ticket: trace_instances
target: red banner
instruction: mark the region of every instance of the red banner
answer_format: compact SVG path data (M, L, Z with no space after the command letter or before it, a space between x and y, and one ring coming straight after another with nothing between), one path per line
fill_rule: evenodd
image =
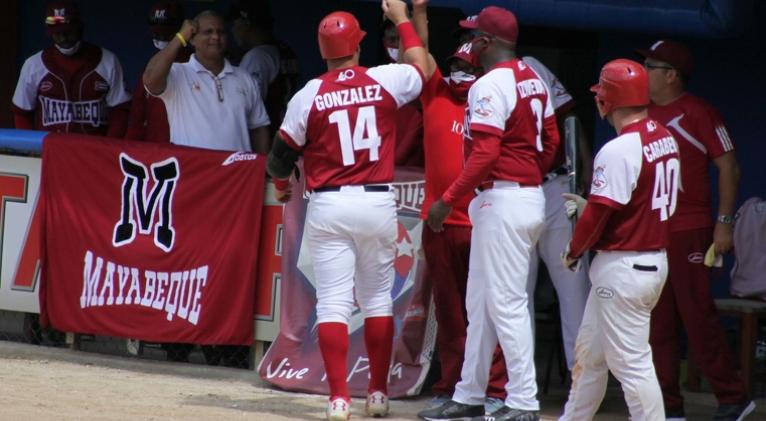
M423 223L419 218L424 192L423 172L397 170L394 186L397 196L399 230L393 290L395 332L393 353L389 377L389 395L394 398L417 395L429 370L436 333L434 316L431 307L431 290L424 277L425 263L418 254ZM285 207L282 243L282 263L280 333L263 358L258 369L261 379L286 390L325 394L329 392L317 339L315 286L310 258L303 236L307 200L296 196ZM364 397L367 391L369 368L367 353L364 345L363 316L356 306L349 324L350 336L348 358L348 373L349 389L352 395Z
M264 185L265 159L254 154L201 150L165 144L149 144L73 135L50 135L44 140L41 194L42 216L42 269L40 303L42 319L60 331L127 337L156 342L251 345L253 338L253 314L258 241Z

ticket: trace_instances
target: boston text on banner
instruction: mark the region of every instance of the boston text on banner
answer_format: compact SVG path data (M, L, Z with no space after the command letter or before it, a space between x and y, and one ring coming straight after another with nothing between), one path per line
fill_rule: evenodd
M42 211L42 270L40 292L41 319L61 331L128 337L150 341L207 344L252 344L256 267L264 182L264 158L257 155L194 149L165 144L150 144L82 136L50 134L44 141L40 207Z

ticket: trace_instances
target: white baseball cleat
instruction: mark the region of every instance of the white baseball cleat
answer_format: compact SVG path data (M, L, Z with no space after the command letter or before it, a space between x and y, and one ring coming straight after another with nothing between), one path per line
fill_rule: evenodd
M326 413L328 421L346 421L351 418L350 407L350 402L343 398L338 397L328 402L327 410Z
M380 391L375 391L367 396L365 408L367 415L373 417L383 417L388 415L389 409L389 400L386 394Z

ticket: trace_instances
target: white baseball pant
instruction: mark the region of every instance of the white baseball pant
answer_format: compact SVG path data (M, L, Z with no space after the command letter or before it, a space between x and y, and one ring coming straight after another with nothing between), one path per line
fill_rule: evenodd
M544 226L538 243L530 259L530 266L527 291L530 316L534 326L535 314L534 300L540 257L544 261L559 300L560 313L563 341L567 365L570 370L574 367L575 353L575 343L582 319L590 288L590 284L587 274L588 263L584 261L582 269L578 272L573 272L564 267L561 263L560 255L572 236L571 221L567 218L564 204L565 200L561 193L569 193L568 177L564 175L559 175L543 184L543 191L545 196L546 214Z
M599 407L606 391L609 369L621 383L632 421L650 421L665 420L662 394L654 369L649 341L650 315L659 298L668 270L665 250L652 252L619 251L599 252L592 262L590 273L592 284L576 345L576 360L569 397L560 420L584 421L592 419Z
M464 404L479 405L484 402L492 356L498 342L503 350L508 377L506 405L516 409L539 410L534 359L533 337L527 304L526 287L530 254L538 239L544 219L545 198L540 187L519 187L517 182L494 182L494 187L480 193L471 201L468 210L473 227L472 231L466 301L468 322L464 361L461 372L461 380L456 386L453 399Z
M307 233L316 285L318 323L331 322L348 323L353 309L355 290L357 302L365 318L388 316L392 315L391 291L394 278L395 245L397 232L397 219L394 192L365 192L362 186L343 186L339 192L316 192L311 194L306 217Z

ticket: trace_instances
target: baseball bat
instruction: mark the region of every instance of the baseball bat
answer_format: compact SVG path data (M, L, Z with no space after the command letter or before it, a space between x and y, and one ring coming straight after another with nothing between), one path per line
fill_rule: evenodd
M578 194L577 187L577 140L579 132L579 121L577 117L571 114L570 116L566 117L564 123L565 137L564 141L565 145L566 165L569 170L568 177L570 194ZM577 217L576 213L571 220L572 228L573 233L576 222Z

